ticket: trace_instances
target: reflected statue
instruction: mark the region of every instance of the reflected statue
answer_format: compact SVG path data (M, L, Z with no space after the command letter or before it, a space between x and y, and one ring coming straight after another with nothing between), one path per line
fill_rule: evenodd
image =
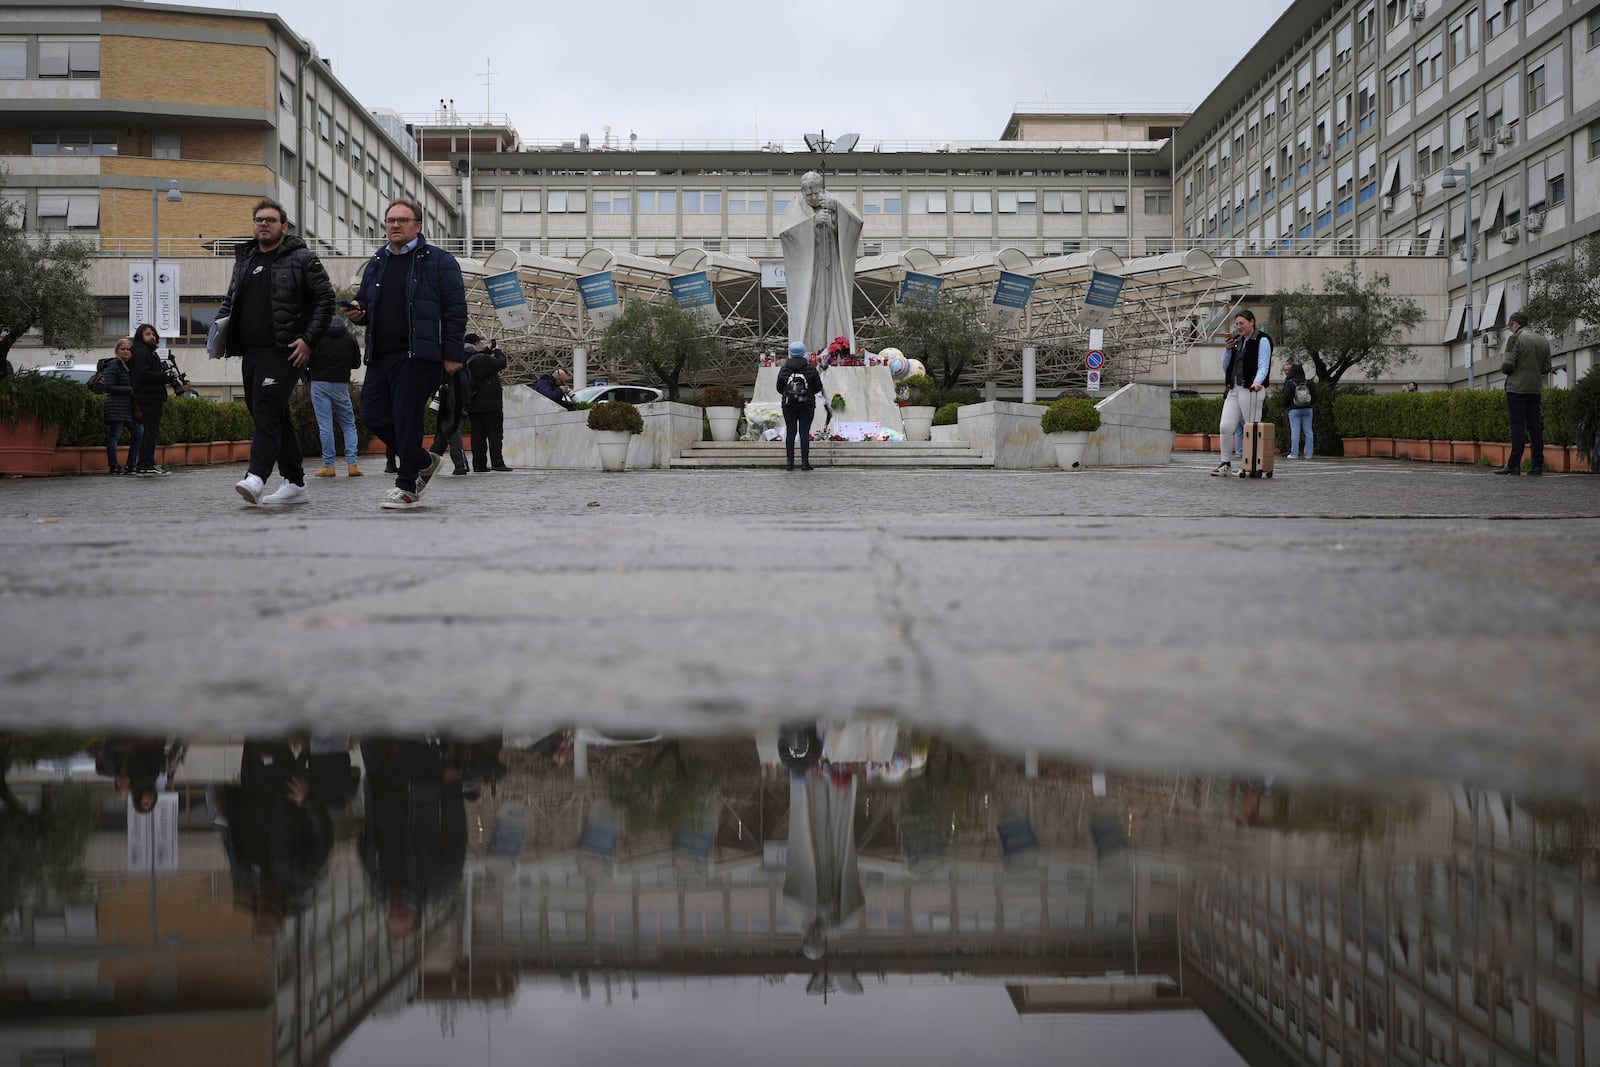
M810 352L820 352L836 337L846 337L852 350L856 347L852 313L855 264L863 221L851 206L827 193L822 176L813 170L801 178L801 195L788 204L780 224L787 288L789 341L802 341Z
M857 782L853 775L840 782L823 774L792 775L787 862L783 891L803 930L803 951L808 959L822 958L828 933L844 924L863 908L865 901L858 865L854 829Z

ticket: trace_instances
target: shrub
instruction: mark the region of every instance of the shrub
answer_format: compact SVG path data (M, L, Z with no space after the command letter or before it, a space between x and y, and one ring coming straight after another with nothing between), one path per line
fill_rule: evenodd
M221 429L217 412L218 404L201 398L169 397L163 405L159 439L160 444L207 442L224 439L217 436Z
M1552 445L1565 446L1574 443L1571 418L1571 390L1556 388L1549 388L1542 391L1541 410L1544 442Z
M1572 443L1578 446L1580 453L1590 457L1591 472L1600 473L1600 366L1593 366L1572 388L1568 402L1568 415L1572 436Z
M958 423L958 414L961 404L953 402L939 407L934 414L932 425L937 426L954 425Z
M1046 409L1041 420L1041 429L1046 433L1071 432L1092 432L1100 428L1101 419L1094 401L1083 398L1067 397L1054 402Z
M976 404L983 402L982 392L978 389L971 387L951 387L933 390L928 400L928 404L937 408L941 408L950 404L961 406Z
M906 403L911 406L930 406L937 387L933 379L925 375L911 375L899 384L906 397Z
M714 406L742 408L745 402L743 395L737 388L725 385L714 385L706 387L702 392L701 397L703 406L709 407Z
M608 401L598 404L590 409L587 418L587 425L591 430L604 431L619 431L637 435L643 432L643 420L637 408L631 403L620 401Z
M1177 433L1216 433L1220 424L1223 397L1210 398L1183 398L1170 401L1172 432Z
M76 429L89 393L85 386L56 376L43 374L33 370L22 370L0 379L0 420L13 427L22 418L37 418L45 429L54 426L58 428L58 441L61 433L70 434Z
M84 405L78 422L71 432L63 431L58 434L57 447L81 447L104 446L107 428L105 422L105 395L90 393L86 391ZM130 437L129 431L124 427L123 434L124 438Z

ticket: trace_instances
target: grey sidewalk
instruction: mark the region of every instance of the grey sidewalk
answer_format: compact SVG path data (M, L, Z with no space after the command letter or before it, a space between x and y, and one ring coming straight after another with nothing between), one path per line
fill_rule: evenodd
M1570 789L1600 784L1600 477L1505 478L1477 469L1383 461L1284 462L1272 482L1207 478L1205 455L1158 468L1044 472L850 470L496 474L440 478L417 513L378 511L387 477L311 479L312 505L282 511L245 507L231 489L242 467L185 470L165 479L64 478L0 483L0 690L4 723L237 730L314 720L384 728L485 725L522 729L571 720L716 732L780 718L884 713L980 733L1006 750L1034 743L1108 759L1225 768L1247 763L1337 779L1375 781L1419 771Z

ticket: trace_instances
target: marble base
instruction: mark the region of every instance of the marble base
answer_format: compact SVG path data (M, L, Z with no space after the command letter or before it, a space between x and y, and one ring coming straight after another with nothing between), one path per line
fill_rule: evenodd
M1083 461L1085 466L1120 466L1165 465L1171 461L1170 395L1164 387L1131 383L1118 389L1097 403L1103 426L1090 435ZM960 407L954 437L977 445L994 456L996 468L1027 469L1056 467L1054 445L1040 427L1044 406L999 401ZM936 427L935 440L946 439L950 427Z
M505 389L504 430L504 452L507 462L514 467L601 470L601 462L592 432L587 427L587 410L570 411L523 385ZM644 433L632 436L627 457L628 469L662 468L683 450L702 441L702 412L699 407L673 402L661 401L638 406L645 425Z
M895 385L887 367L835 367L823 372L824 393L818 404L830 402L834 393L841 393L845 401L845 411L834 413L834 420L880 424L903 435L904 425L900 410L895 398ZM757 402L780 402L776 387L778 367L764 367L759 369L752 399Z

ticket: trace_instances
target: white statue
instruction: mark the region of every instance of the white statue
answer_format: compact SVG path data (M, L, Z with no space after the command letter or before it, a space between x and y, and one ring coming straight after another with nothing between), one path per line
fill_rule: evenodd
M801 177L801 196L788 204L781 221L780 229L787 283L789 341L802 341L810 352L820 352L837 337L847 337L852 352L855 348L852 310L855 263L863 223L852 207L826 193L821 175L813 171Z

